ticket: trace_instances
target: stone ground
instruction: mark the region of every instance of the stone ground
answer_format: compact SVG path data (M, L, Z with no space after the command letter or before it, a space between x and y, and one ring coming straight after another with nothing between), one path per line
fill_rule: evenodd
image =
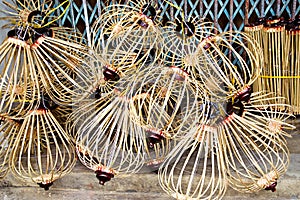
M72 173L55 182L49 191L45 191L37 186L32 184L27 184L18 181L9 175L5 180L0 181L0 200L22 200L33 199L48 200L52 199L59 200L69 199L76 200L104 200L108 199L115 200L142 200L146 199L165 200L172 199L162 191L158 183L156 174L151 172L119 177L115 178L104 186L100 186L94 174L90 171L86 169L78 163ZM276 192L262 191L252 194L245 194L239 193L229 188L223 200L243 200L250 199L263 200L267 199L278 200L295 200L300 199L300 118L292 122L298 127L292 134L293 137L288 139L288 143L291 153L291 162L287 173L282 177L279 180Z

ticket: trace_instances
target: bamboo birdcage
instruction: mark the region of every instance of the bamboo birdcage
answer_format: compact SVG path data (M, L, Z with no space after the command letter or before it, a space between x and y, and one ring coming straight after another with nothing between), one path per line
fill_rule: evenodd
M300 14L300 0L294 0L283 1L277 0L269 0L265 1L261 0L203 0L152 0L158 10L162 10L158 14L161 19L162 17L162 23L166 23L168 21L175 21L176 18L184 18L186 21L195 17L200 18L204 18L214 24L215 32L228 31L244 31L245 26L254 22L263 17L282 17L293 20ZM88 46L93 46L92 42L96 39L92 34L92 26L96 19L105 12L104 7L109 4L116 3L123 3L125 4L131 1L125 0L114 0L110 1L100 0L73 0L66 14L59 21L60 25L71 27L80 31L86 40ZM261 77L254 84L254 91L267 90L286 97L292 106L292 110L295 114L299 114L298 101L288 93L291 91L296 94L299 89L297 82L299 78L279 78ZM282 64L283 68L279 74L289 74ZM57 4L62 2L62 0L54 0ZM266 84L262 89L261 82ZM295 71L292 76L293 76L298 75ZM239 61L233 61L234 65ZM176 9L176 7L182 8L180 10ZM244 50L240 50L241 55ZM274 88L274 84L279 86ZM273 70L277 70L275 66ZM59 9L57 12L61 12Z

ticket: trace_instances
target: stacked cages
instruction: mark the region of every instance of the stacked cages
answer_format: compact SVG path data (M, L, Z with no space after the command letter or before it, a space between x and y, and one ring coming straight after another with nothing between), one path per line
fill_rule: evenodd
M31 71L33 78L41 78L45 91L36 95L37 100L28 108L29 112L12 113L16 119L6 121L9 125L1 125L5 130L4 146L11 146L10 141L14 141L10 163L13 172L26 178L30 177L47 191L54 181L69 172L75 164L75 153L72 139L76 138L76 153L81 162L95 171L97 177L102 185L123 170L132 172L138 171L143 164L158 165L162 163L165 155L171 151L170 155L159 172L162 188L170 194L170 182L179 182L171 195L176 198L183 199L194 189L192 182L215 190L206 195L207 190L199 192L198 197L203 195L223 197L228 180L238 191L251 192L263 189L275 191L278 177L287 170L289 154L284 137L288 135L283 129L293 127L284 122L291 115L287 113L276 113L278 105L287 106L284 102L276 104L278 100L284 99L271 94L252 94L250 86L259 74L257 70L262 66L259 52L250 53L252 40L241 33L237 36L221 31L242 31L246 24L253 23L260 18L267 15L284 16L294 19L298 11L296 9L299 3L290 1L285 3L285 9L280 9L282 2L259 2L247 1L239 3L235 1L190 2L184 1L162 1L156 2L163 23L180 18L187 21L194 17L205 18L213 22L216 29L208 27L216 36L205 35L198 47L205 57L201 61L207 65L205 69L217 68L221 78L227 85L219 91L226 96L224 103L216 93L209 97L217 97L216 102L210 101L202 87L215 73L208 77L204 75L200 85L189 79L188 71L177 67L173 63L166 67L159 63L157 68L151 66L151 50L144 54L150 57L129 56L123 61L117 56L114 64L126 73L131 70L131 64L123 69L125 63L138 60L138 75L133 75L134 79L120 79L120 75L109 66L99 67L103 65L102 60L95 61L90 57L91 49L85 47L94 45L92 41L96 39L91 33L91 27L100 15L105 16L103 10L106 5L116 2L88 2L70 1L70 7L65 6L64 1L55 1L56 5L62 5L50 11L55 11L60 25L65 26L68 34L79 30L84 36L68 38L62 33L60 27L47 27L51 22L51 13L46 21L41 20L41 25L36 27L29 16L33 13L37 18L35 22L39 22L38 15L44 15L39 9L31 12L26 16L25 25L24 38L19 37L23 32L14 31L12 36L8 35L8 44L12 43L18 47L30 48L26 55L34 55L38 48L49 50L46 58L35 56L33 61L44 61L39 63L30 61L29 69L39 69L37 75ZM42 163L44 157L51 157L55 154L49 150L45 156L40 154L42 148L53 149L52 145L60 157L61 166L54 166L56 176L49 176L42 171L37 177L32 178L32 173L26 174L19 173L24 167L15 163L21 162L27 164L29 169L33 167L40 169L45 164L48 170L48 162ZM80 135L58 134L64 131L51 113L56 111L59 119L69 108L60 110L59 105L72 106L71 100L80 104L78 110L72 110L71 118L60 120L65 128L64 122L68 121L66 128L73 128L73 120L80 125ZM85 96L77 95L89 90L98 81L88 77L90 73L104 76L95 87L95 98L101 98L96 103L86 104L82 101ZM172 147L171 139L180 144L173 150L167 149L160 151L163 155L161 160L156 159L152 160L151 153L148 149L166 142L166 147ZM41 72L47 72L48 63L52 63L61 72L57 78L59 82L48 87L47 83L53 83ZM218 173L217 177L210 175L211 181L204 179L198 180L193 170L200 166L200 171L206 172L206 167L202 169L203 163L213 168L211 174ZM109 83L120 81L117 89L102 98L100 94L103 81L110 87ZM181 195L178 187L187 183L183 174L192 170L186 193ZM115 144L124 144L122 153L111 155L106 153L115 150ZM78 91L68 87L74 76L78 82ZM150 26L147 21L140 21L138 17L132 19L143 28ZM178 53L178 49L166 45L167 59L170 52ZM143 6L138 8L133 17L144 15ZM178 181L172 178L177 169L182 169ZM185 60L188 67L198 67L191 59ZM53 42L57 45L47 47L55 36L62 36ZM37 151L27 148L27 140L31 142L28 146L37 146ZM10 132L11 128L19 130L20 123L22 128L15 135ZM70 67L70 75L64 72L64 65ZM195 70L200 74L207 72L199 67ZM215 40L226 47L221 51ZM252 69L248 65L240 55L245 55ZM181 163L194 163L193 169ZM16 86L13 93L23 93ZM175 34L171 31L167 38L178 33L176 27ZM36 167L32 163L38 158L39 162ZM184 29L181 33L188 36L189 32ZM249 183L244 184L244 178L250 178ZM151 38L151 34L143 34L143 37ZM27 163L25 153L31 156ZM160 100L164 100L163 108L160 107ZM4 160L6 165L7 155L5 151ZM154 39L160 40L158 32ZM38 155L31 155L30 152L38 152ZM113 117L106 117L107 113L111 113ZM43 145L43 141L47 142L50 146ZM220 86L218 81L212 86ZM251 159L240 160L244 156ZM49 139L48 132L54 135ZM153 71L148 74L147 67ZM35 87L39 88L38 83L34 83ZM126 159L130 164L123 164ZM92 64L98 65L94 70ZM45 10L51 7L46 4ZM108 151L101 148L112 148ZM253 42L253 50L257 47ZM135 42L134 38L126 37ZM169 95L169 91L176 92ZM29 150L24 153L23 148ZM236 50L235 46L242 47ZM21 61L27 59L15 59ZM193 118L199 114L199 118Z
M218 31L242 31L247 30L247 26L257 22L262 18L267 18L271 17L288 19L289 21L297 19L300 11L300 0L287 0L283 1L277 0L270 0L266 1L258 0L242 0L238 1L234 0L178 0L175 1L153 0L162 12L158 14L166 21L170 20L174 21L177 17L181 17L180 11L171 6L170 2L176 6L182 8L186 20L196 16L213 22ZM262 31L265 33L264 41L259 41L265 47L264 54L266 61L263 67L262 74L254 84L254 91L268 91L273 92L280 96L284 96L289 104L292 105L290 112L292 112L297 116L300 112L300 102L297 97L298 92L300 88L297 56L293 57L291 62L283 62L289 59L289 52L286 53L279 50L279 55L273 53L275 57L284 57L276 62L266 62L270 59L279 59L270 57L268 47L272 40L278 39L279 44L273 48L282 48L288 51L293 45L297 45L297 40L299 33L294 31L284 30L279 33L278 30L273 34L275 38L269 33L274 29ZM80 31L90 47L91 45L91 34L90 29L92 24L101 14L102 10L105 5L118 2L117 0L110 1L82 0L74 0L66 14L60 21L60 25L71 27ZM120 2L126 4L126 0ZM284 34L284 37L279 34Z

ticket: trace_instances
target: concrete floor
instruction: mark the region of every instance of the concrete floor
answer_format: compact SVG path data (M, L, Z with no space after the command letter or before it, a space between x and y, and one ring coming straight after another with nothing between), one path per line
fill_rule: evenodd
M109 199L124 200L126 199L131 200L153 199L158 200L167 200L172 199L162 191L158 183L156 174L151 172L117 177L115 178L104 186L99 185L94 173L86 169L79 163L78 163L70 175L68 175L55 182L48 192L33 184L20 182L12 177L11 175L8 175L5 180L0 181L0 200L10 200L14 199L18 200L37 199L44 200L53 199L58 200L62 199L83 200ZM224 198L226 200L239 200L254 199L263 200L267 199L278 200L293 200L300 199L300 130L300 120L298 119L294 122L297 128L292 134L293 138L289 138L288 141L291 153L291 162L287 173L282 177L279 180L276 192L272 192L264 190L254 194L245 194L239 193L229 188Z

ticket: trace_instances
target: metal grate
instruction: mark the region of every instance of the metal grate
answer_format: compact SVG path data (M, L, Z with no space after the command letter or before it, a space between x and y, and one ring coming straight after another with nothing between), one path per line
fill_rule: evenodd
M273 16L289 18L294 19L300 13L300 0L181 0L169 0L174 4L182 8L184 12L184 16L186 19L196 16L206 18L214 22L219 31L225 31L234 30L243 31L244 25L255 21L257 18ZM89 33L91 24L100 16L103 8L107 3L99 0L72 0L71 5L65 16L60 20L60 24L66 26L78 29L89 42ZM161 11L160 15L166 20L174 20L175 18L180 16L180 11L176 10L165 1L163 0L153 0ZM106 2L112 3L117 1L116 0ZM57 4L60 0L56 0Z

